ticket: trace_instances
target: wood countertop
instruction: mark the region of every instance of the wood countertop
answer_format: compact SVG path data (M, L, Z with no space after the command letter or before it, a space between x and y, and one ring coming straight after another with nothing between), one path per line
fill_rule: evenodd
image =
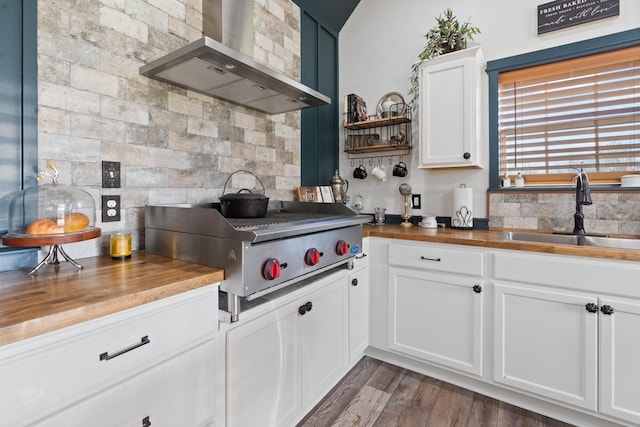
M123 261L116 261L108 257L83 258L77 261L85 268L79 271L68 262L62 262L58 265L45 265L32 277L27 275L28 269L0 273L0 346L130 308L167 297L222 281L224 277L223 270L142 252L134 252L131 258Z
M535 230L505 230L501 229L477 230L461 230L440 228L430 229L414 226L409 227L389 224L380 226L365 224L364 229L364 236L439 243L455 244L471 246L556 254L634 261L640 261L640 250L616 249L591 246L582 246L502 240L499 235L503 231L518 231L535 232Z

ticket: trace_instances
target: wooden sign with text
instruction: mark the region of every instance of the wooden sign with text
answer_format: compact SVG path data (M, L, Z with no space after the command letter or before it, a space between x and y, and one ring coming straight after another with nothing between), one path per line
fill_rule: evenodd
M538 34L546 33L585 23L591 22L619 15L619 0L558 0L538 6Z

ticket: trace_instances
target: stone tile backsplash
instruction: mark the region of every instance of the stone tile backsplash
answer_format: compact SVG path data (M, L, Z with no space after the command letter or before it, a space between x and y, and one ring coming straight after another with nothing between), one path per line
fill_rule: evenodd
M524 191L520 192L516 191L489 192L489 221L490 227L499 228L513 228L569 232L573 230L574 222L573 216L575 212L575 192L540 192ZM591 193L593 204L588 206L583 206L583 211L585 218L585 229L587 233L622 234L640 235L640 193L628 192L599 191L592 189Z
M293 112L272 116L140 76L139 70L141 66L202 36L202 0L81 0L38 1L38 129L39 169L44 171L47 160L55 160L64 170L60 183L76 185L89 192L95 199L97 224L104 232L98 240L71 245L67 250L74 256L82 257L108 253L108 237L111 232L125 230L133 232L133 250L144 247L144 207L148 204L173 203L193 203L216 200L221 194L225 180L236 169L249 169L262 178L268 197L291 201L300 182L300 112ZM254 58L296 80L300 79L300 9L291 0L254 0ZM101 223L100 201L103 194L120 194L122 203L122 221ZM103 160L121 162L122 188L106 190L101 189L101 164Z

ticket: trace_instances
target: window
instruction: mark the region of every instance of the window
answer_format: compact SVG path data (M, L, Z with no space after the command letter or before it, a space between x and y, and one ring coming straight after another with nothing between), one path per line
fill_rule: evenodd
M512 176L519 172L525 174L527 185L570 185L576 168L584 168L589 174L592 183L610 184L619 183L622 175L640 171L640 44L637 34L621 45L620 41L636 31L595 39L600 42L589 41L489 63L490 95L494 110L490 109L492 147L495 151L495 161L491 166L491 186L496 189L499 176L506 172Z

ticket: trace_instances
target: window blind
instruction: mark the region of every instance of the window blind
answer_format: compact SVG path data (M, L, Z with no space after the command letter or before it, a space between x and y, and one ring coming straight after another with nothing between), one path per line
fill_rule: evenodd
M577 167L588 171L592 182L619 182L620 176L634 172L640 172L640 46L613 51L499 74L499 124L500 174L523 172L528 184L570 183Z

